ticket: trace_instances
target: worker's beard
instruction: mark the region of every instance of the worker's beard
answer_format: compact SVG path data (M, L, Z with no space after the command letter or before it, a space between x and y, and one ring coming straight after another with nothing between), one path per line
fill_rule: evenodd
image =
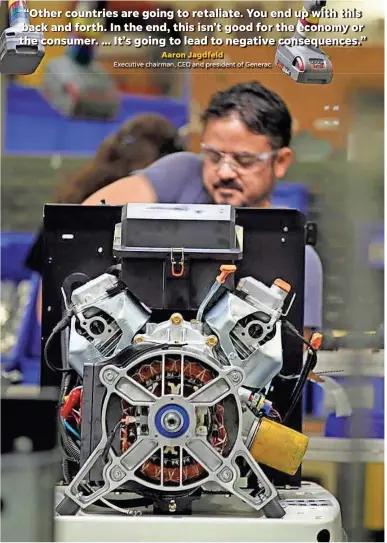
M214 184L214 189L216 190L217 196L216 201L221 205L233 205L236 207L247 207L248 203L245 199L243 195L243 189L241 185L232 179L228 180L223 180L219 181ZM237 204L233 203L236 193L241 200Z
M236 204L231 201L232 199L232 195L229 196L231 197L223 196L221 195L218 199L218 204L221 205L231 205L235 207L239 207L243 208L247 207L251 207L249 203L244 199L242 199Z
M274 179L269 188L262 194L250 202L244 195L244 192L241 184L231 179L229 180L222 180L214 184L214 189L218 192L217 203L221 205L233 205L234 207L247 208L265 208L270 207L270 202L272 193L275 187L276 180ZM232 193L226 193L227 189L230 190L237 191L238 195L240 199L237 205L232 203L233 195ZM222 195L222 189L224 189L224 193Z

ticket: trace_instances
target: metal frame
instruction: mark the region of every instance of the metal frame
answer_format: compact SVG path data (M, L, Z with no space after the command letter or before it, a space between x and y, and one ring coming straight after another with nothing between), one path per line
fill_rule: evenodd
M335 377L377 377L384 378L385 374L384 355L384 351L374 352L370 350L360 351L361 359L361 364L353 365L353 358L359 356L359 352L351 349L342 349L333 352L323 351L319 352L318 361L314 372L321 373Z
M45 253L43 275L42 353L46 341L55 325L61 320L62 297L60 289L64 280L70 273L81 272L93 278L105 272L108 267L115 263L112 252L115 225L121 222L122 206L108 206L46 205L44 212L44 237ZM243 258L238 264L236 280L241 277L254 276L269 285L278 277L291 284L297 295L287 318L302 335L303 329L304 294L305 231L306 217L296 210L282 209L252 209L242 208L236 210L236 224L244 228L243 243ZM291 335L283 333L283 373L298 374L302 366L302 343ZM293 381L278 380L273 381L274 388L271 399L280 413L286 413L289 407L289 399L294 385ZM265 473L277 486L300 485L300 472L293 476L286 475L265 467ZM61 376L54 373L42 362L41 375L41 384L59 386ZM293 429L301 431L302 425L302 407L300 402L287 423ZM58 337L51 345L51 355L60 359L60 342Z
M106 423L102 423L102 435L99 443L65 491L66 496L82 507L92 504L130 482L145 484L137 473L141 465L156 451L161 450L161 465L164 465L164 448L172 443L170 437L164 438L154 422L160 408L178 405L182 411L186 412L189 423L188 434L175 438L173 442L180 450L180 483L173 490L189 491L211 482L220 485L226 493L234 494L257 510L265 509L278 495L276 490L267 478L261 468L254 460L244 443L242 435L242 408L237 390L243 385L244 373L236 367L224 369L217 366L214 362L211 368L217 372L218 376L187 398L177 393L172 397L163 395L159 398L138 384L128 373L142 361L149 361L148 354L143 354L128 366L120 368L110 364L100 370L100 380L107 390L102 409L101 421L106 421L111 396L115 394L133 405L149 408L149 435L138 436L132 447L119 458L109 450L109 460L103 470L104 485L86 496L82 491L82 483L87 477L88 473L104 453L108 439ZM229 395L234 398L238 414L239 427L230 454L223 456L207 444L207 436L200 437L195 434L196 422L195 412L197 408L213 406ZM254 497L247 491L243 491L238 484L240 477L236 460L240 457L244 458L257 479L261 491ZM183 448L206 470L206 477L199 482L183 485ZM188 348L168 350L168 355L177 355L181 357L181 363L184 364L185 358L194 356L201 361L201 356ZM172 489L165 485L162 469L160 485L147 482L145 486L157 491L167 491ZM165 354L161 351L153 351L153 356L162 356L162 387L164 391ZM203 361L208 365L209 361L208 357L203 357Z
M305 457L305 461L319 461L343 463L351 463L355 462L370 463L375 463L384 462L384 439L356 439L338 438L316 437L312 436L309 440L309 445Z

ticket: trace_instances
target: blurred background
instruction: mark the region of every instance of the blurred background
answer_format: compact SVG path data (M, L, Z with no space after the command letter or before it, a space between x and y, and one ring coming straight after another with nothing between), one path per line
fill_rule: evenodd
M352 48L335 47L325 48L331 57L335 73L333 83L327 86L298 85L275 69L260 70L198 71L143 69L113 69L112 62L146 62L160 59L158 47L47 47L45 58L35 74L21 77L1 77L2 145L1 195L2 199L1 346L3 367L12 378L27 385L36 385L39 379L40 335L34 312L37 280L24 266L24 261L42 221L43 203L57 199L58 189L89 163L102 143L116 132L123 123L140 114L158 114L166 118L179 133L187 149L198 151L200 140L200 115L212 93L237 82L256 79L277 92L288 105L294 120L294 148L297 156L285 180L278 185L275 197L276 204L299 209L318 225L317 249L324 266L324 365L344 368L338 380L347 390L360 425L336 416L334 401L316 385L310 385L304 398L305 429L312 437L309 455L303 466L304 477L319 482L338 497L342 507L344 524L351 541L384 541L384 335L381 328L384 323L384 14L382 0L367 2L331 1L328 6L338 10L349 7L361 10L364 16L356 22L366 25L367 40L362 47ZM86 4L114 10L174 9L182 4L171 2L71 2L29 1L29 9L75 9ZM184 9L224 7L242 10L253 6L256 10L301 9L299 2L203 2L184 2ZM274 62L275 47L245 48L224 48L227 61ZM361 443L365 453L360 457L342 452L350 438ZM8 26L6 2L0 6L3 29ZM105 41L124 35L131 37L128 32L106 32ZM170 26L176 21L165 19L146 22ZM61 38L69 33L47 32L45 38ZM101 21L104 25L121 24L119 19ZM144 152L149 163L157 156ZM70 21L63 17L56 20L59 25ZM278 22L269 18L261 19L265 23ZM37 24L45 20L37 18L30 22ZM327 22L346 22L339 18Z

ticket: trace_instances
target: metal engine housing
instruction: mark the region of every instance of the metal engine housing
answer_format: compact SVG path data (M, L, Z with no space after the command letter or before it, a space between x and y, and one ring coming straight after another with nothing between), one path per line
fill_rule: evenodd
M279 318L288 292L275 282L270 288L252 278L242 279L235 292L225 291L201 320L186 322L180 313L172 314L169 320L158 324L149 322L150 313L114 275L105 274L75 290L71 298L74 315L71 322L69 363L83 379L81 442L81 467L66 489L66 496L83 509L117 490L132 491L151 498L158 503L178 504L194 498L205 487L213 485L237 496L257 510L276 510L274 515L282 516L277 491L249 452L243 437L245 404L251 394L243 385L253 383L256 390L267 386L282 366L282 350ZM247 470L255 481L252 489L241 483ZM244 336L252 325L260 328L257 337ZM85 481L90 488L85 493Z

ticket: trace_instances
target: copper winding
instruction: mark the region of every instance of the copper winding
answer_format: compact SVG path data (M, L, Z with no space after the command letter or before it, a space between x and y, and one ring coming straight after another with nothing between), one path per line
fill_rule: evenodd
M211 381L214 377L213 373L209 370L204 368L200 363L190 361L185 363L184 364L184 377L188 380L192 380L199 381L202 386ZM160 375L162 371L162 362L154 360L151 364L145 364L133 375L133 379L141 384L145 384L147 381ZM172 359L167 359L165 362L165 372L167 373L180 374L181 370L181 361Z
M180 470L180 466L174 467L161 466L150 459L143 464L140 471L148 478L159 481L161 480L161 469L163 469L163 479L164 483L175 483L177 484L195 479L203 475L206 472L202 465L195 461L190 456L185 458L191 458L192 463L184 466ZM224 406L220 403L214 407L214 417L215 427L208 440L215 449L222 453L228 441L228 436L224 424ZM186 359L184 363L184 376L185 380L190 381L191 387L193 380L200 388L213 380L215 376L211 370L204 368L202 364L191 360ZM143 364L131 377L142 385L149 385L149 381L154 381L160 377L162 372L162 364L160 360L155 360L149 364ZM172 374L179 379L181 371L181 361L170 358L165 360L165 374ZM133 441L128 434L128 426L125 424L121 430L121 446L122 452L126 451L135 441L135 435ZM123 402L122 422L124 422L129 415L130 406Z
M164 467L163 472L163 477L164 483L172 482L173 483L179 483L194 479L202 475L205 471L203 467L198 463L196 462L187 466L183 466L182 473L182 481L180 481L180 467ZM149 460L142 465L141 471L143 474L152 479L161 480L161 466L154 463Z

